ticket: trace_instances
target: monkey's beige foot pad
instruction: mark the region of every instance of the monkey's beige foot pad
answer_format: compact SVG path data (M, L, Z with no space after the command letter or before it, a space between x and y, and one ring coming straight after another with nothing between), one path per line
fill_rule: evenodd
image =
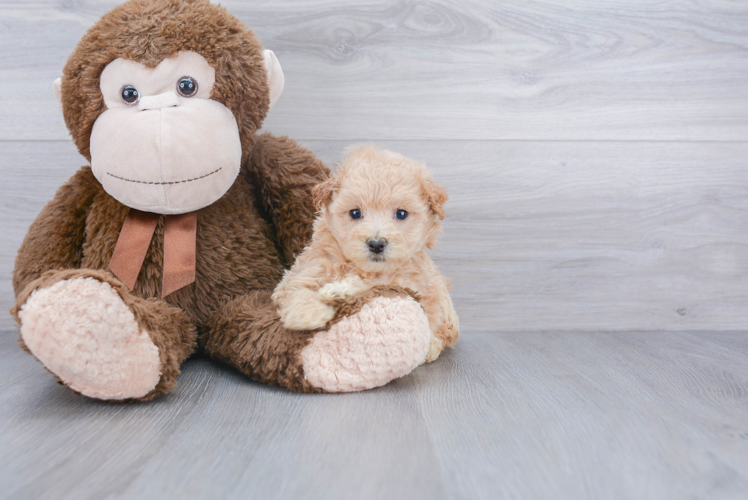
M140 328L133 314L111 286L91 277L60 281L49 287L34 291L19 312L23 341L36 358L69 387L88 397L109 400L116 400L143 397L155 388L160 379L160 360L158 348L151 340L148 332Z
M362 307L360 311L345 318L326 331L318 333L302 352L302 358L305 377L312 385L328 392L352 392L378 387L409 373L423 362L429 349L431 334L427 317L419 304L411 297L377 297Z

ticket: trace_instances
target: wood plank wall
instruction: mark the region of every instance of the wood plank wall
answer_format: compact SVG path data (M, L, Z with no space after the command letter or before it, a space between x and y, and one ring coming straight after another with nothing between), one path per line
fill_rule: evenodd
M727 330L746 329L748 315L748 3L728 0L564 1L258 1L233 1L220 2L254 29L265 45L277 53L287 77L286 91L265 122L266 130L298 139L330 164L338 160L346 145L370 140L427 163L450 192L444 238L434 256L445 273L453 277L453 293L465 335L472 331ZM12 302L10 279L15 252L29 224L55 189L84 162L71 144L50 85L87 27L118 2L77 0L59 1L4 0L0 5L0 199L0 305L7 310ZM0 326L10 328L10 319L3 314Z

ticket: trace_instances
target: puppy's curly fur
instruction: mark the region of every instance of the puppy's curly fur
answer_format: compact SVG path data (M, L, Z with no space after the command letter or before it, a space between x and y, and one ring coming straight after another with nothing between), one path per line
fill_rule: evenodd
M436 359L444 347L454 345L458 337L458 319L448 292L450 285L424 250L433 247L441 230L441 221L445 216L443 206L448 197L424 165L387 150L379 150L372 146L355 146L347 151L347 156L333 177L315 187L315 204L320 213L315 222L312 242L296 260L274 292L273 298L285 327L297 330L323 328L335 315L336 305L375 286L393 284L413 290L419 296L432 330L432 340L426 362Z

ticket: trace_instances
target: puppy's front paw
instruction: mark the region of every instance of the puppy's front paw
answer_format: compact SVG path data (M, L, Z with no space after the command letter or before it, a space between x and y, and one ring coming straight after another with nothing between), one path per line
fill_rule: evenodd
M335 309L332 307L320 301L307 301L303 304L299 304L282 314L282 321L285 328L293 330L311 330L323 327L335 316Z
M342 280L340 281L332 282L325 285L317 292L321 300L326 303L333 303L337 301L344 300L354 296L361 291L361 286L357 286L357 283L353 283L347 280Z

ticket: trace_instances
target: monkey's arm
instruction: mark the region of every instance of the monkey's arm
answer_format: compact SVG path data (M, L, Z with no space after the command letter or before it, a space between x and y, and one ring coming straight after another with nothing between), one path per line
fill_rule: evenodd
M289 267L294 261L295 255L299 254L311 239L315 210L313 205L312 188L327 178L330 172L315 155L287 137L276 137L266 133L257 137L245 171L251 184L256 187L258 197L276 232L277 244L285 264Z
M90 166L81 168L66 184L59 188L55 196L44 208L32 224L17 254L13 276L13 285L16 296L30 283L47 271L79 268L82 260L86 218L94 197L102 189L91 172Z

